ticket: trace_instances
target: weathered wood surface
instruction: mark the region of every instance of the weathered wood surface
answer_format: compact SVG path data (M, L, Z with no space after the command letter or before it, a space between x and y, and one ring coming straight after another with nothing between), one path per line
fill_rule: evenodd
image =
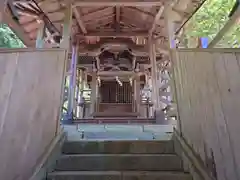
M59 119L61 99L61 93L64 71L64 67L65 51L58 49L52 50L21 49L17 50L0 50L0 163L0 179L13 180L13 179L24 180L28 179L44 152L54 138L59 125Z
M212 172L217 175L218 180L235 180L239 179L240 169L240 142L239 138L240 122L239 120L240 116L240 98L239 94L240 90L240 51L235 49L226 49L204 50L188 49L190 50L180 50L172 52L177 101L180 120L183 135L192 146L194 150L198 153Z

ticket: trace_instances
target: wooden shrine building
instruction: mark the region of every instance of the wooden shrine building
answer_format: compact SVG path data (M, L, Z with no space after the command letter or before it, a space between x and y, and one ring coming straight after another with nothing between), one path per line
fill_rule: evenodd
M85 96L84 118L101 117L125 117L146 118L153 117L156 110L161 111L165 109L170 110L172 105L169 79L170 57L169 48L174 39L174 33L190 17L197 7L201 6L202 0L196 1L183 0L178 2L161 0L153 1L74 1L60 1L56 0L46 1L8 1L4 9L3 17L3 21L9 24L12 28L28 47L35 47L40 49L51 48L61 48L66 49L68 59L66 66L66 78L68 83L64 99L67 111L65 112L69 118L74 117L83 119L83 108L79 107L79 102L82 96L86 95L85 90L89 89L88 98ZM165 110L165 114L162 118L167 115Z
M61 131L60 123L113 123L165 124L174 123L181 137L184 137L198 156L205 164L215 177L218 176L219 180L239 180L240 174L240 144L238 134L240 127L240 98L239 94L240 86L240 53L239 49L222 49L214 48L227 31L239 20L240 12L239 2L237 3L227 22L209 44L207 48L203 49L200 43L194 48L180 48L179 42L181 38L182 29L186 23L206 0L0 0L0 21L7 24L25 44L26 48L12 49L0 49L0 180L3 174L5 180L19 179L24 180L29 177L39 159L51 143L55 141Z

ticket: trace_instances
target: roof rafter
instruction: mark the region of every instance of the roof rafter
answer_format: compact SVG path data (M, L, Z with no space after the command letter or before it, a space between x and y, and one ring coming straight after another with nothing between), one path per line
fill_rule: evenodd
M158 11L154 19L151 29L149 31L149 35L152 35L156 28L158 22L160 18L163 14L165 7L163 6L161 6Z
M81 16L76 7L73 7L73 12L76 18L76 20L80 28L84 34L87 34L87 31L83 21L82 20Z
M88 32L87 36L92 36L107 37L124 37L139 36L146 37L148 36L148 32L146 31L139 31L133 32L135 31L121 32L107 31L103 31L103 29L100 33L99 31L93 32ZM85 35L79 34L77 36L83 36Z

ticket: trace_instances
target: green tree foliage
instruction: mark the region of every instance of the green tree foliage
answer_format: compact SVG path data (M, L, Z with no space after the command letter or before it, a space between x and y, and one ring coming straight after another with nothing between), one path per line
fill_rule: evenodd
M207 37L209 38L209 42L214 38L219 31L225 24L228 20L230 18L228 17L236 1L237 0L207 0L204 4L191 19L187 24L185 28L184 27L185 44L189 47L195 46L196 44L197 38L203 37ZM240 39L239 28L240 27L236 24L228 34L229 35L225 36L221 42L221 47L225 46L228 47L231 45L236 44L236 39ZM190 42L193 41L194 43Z
M9 27L5 24L0 24L0 48L21 48L26 46L23 43Z

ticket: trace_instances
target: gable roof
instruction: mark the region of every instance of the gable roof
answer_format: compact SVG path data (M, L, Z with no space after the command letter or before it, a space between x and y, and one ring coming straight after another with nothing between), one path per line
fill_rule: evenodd
M137 46L144 46L146 45L149 32L153 33L154 36L158 37L158 45L163 51L168 49L168 34L166 26L166 17L167 15L165 10L169 8L174 1L162 0L147 0L149 1L132 0L128 1L124 0L113 1L107 0L88 0L83 1L73 0L72 2L74 5L73 10L72 33L72 37L76 37L84 48L90 45L95 45L100 44L110 38L121 40L127 39ZM65 14L66 1L62 0L33 0L29 1L15 0L8 7L8 14L14 17L16 25L12 28L17 32L21 31L23 41L25 42L27 46L34 46L38 30L40 26L39 20L43 19L47 26L50 33L62 34L63 26L63 21ZM179 27L204 0L179 0L172 8L178 19Z

